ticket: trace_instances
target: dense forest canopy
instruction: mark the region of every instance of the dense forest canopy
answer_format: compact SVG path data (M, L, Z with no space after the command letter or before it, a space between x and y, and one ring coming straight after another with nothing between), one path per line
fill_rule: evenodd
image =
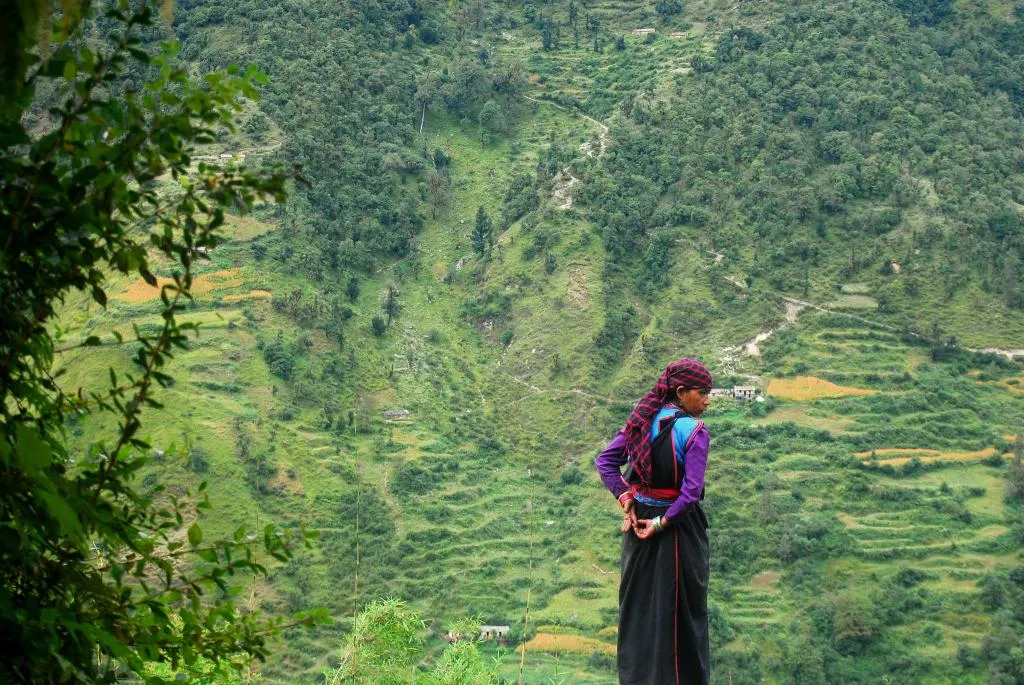
M1024 239L1021 215L1022 125L1021 72L1017 24L997 21L936 26L948 12L937 7L899 7L908 17L882 2L842 5L803 3L787 6L782 16L754 27L724 30L710 55L694 57L692 75L672 77L659 92L641 92L621 104L615 151L586 194L610 250L622 254L661 226L696 225L705 230L713 245L743 263L749 276L792 294L806 294L812 287L865 276L897 261L905 272L901 283L911 296L924 280L936 286L943 301L974 282L1013 309L1024 307L1022 259Z

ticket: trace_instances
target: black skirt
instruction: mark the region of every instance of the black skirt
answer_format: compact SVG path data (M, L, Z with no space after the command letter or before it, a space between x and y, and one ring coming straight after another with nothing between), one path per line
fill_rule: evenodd
M694 503L669 528L644 542L631 531L623 536L619 601L618 667L620 685L707 685L710 681L710 657L707 600L709 572L709 549L706 517L699 503ZM653 507L636 502L638 518L651 519L666 512L668 507Z

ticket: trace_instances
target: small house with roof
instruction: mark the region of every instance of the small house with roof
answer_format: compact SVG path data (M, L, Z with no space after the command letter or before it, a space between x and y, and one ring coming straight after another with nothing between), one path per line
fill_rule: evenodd
M757 388L754 386L735 386L733 389L733 398L739 400L753 400L757 394Z
M652 27L648 27L646 28L641 28L633 29L632 34L635 36L647 36L656 33L656 29Z
M411 417L411 412L402 408L392 408L383 411L383 416L386 420L393 421L407 420Z
M480 640L489 640L504 641L507 637L510 627L506 625L504 626L491 626L485 625L480 627Z

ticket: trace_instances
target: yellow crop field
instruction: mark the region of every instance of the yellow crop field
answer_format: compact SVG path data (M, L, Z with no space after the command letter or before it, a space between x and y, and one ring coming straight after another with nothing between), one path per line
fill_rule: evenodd
M590 638L577 635L545 633L539 633L525 644L525 648L530 652L569 653L589 654L596 651L611 655L615 655L615 646Z
M269 290L255 289L247 293L233 294L227 295L222 298L224 302L236 302L249 299L268 299L272 297L272 293Z
M1024 377L1019 378L1003 379L1001 383L1006 389L1015 394L1024 394Z
M780 572L766 571L762 571L755 576L751 582L752 586L761 590L773 589L774 584L778 582L781 577Z
M197 276L193 279L192 294L198 299L209 299L216 291L239 287L243 282L241 270L236 268L221 270ZM134 283L121 293L114 298L135 304L158 299L163 285L173 285L174 279L158 277L156 287L149 285L145 280L141 279Z
M905 456L909 457L916 456L922 457L927 456L936 456L940 454L938 450L923 448L881 448L879 449L864 451L855 453L855 456L861 457L880 456Z
M808 401L825 398L839 398L849 396L871 395L878 392L874 390L841 386L813 376L800 376L791 379L785 378L772 379L767 388L767 394L778 398L797 401Z
M272 230L275 226L260 221L251 216L239 217L231 215L226 215L225 218L226 233L234 240L243 241L251 239Z
M929 456L921 456L917 458L923 463L941 461L977 460L988 458L998 453L995 447L989 447L984 449L971 452L946 452L934 453ZM896 466L901 466L909 462L914 457L908 456L881 459L873 461L868 460L863 462L866 464L872 464ZM886 450L878 450L876 454L884 452ZM863 453L858 453L858 456L863 456Z

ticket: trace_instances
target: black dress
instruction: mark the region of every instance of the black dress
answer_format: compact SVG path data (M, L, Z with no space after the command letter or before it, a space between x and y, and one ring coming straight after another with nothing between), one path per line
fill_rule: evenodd
M710 682L707 596L709 573L709 551L706 517L699 502L686 507L667 529L647 540L641 540L632 531L625 533L622 546L619 602L618 667L620 685L706 685ZM652 445L652 475L650 488L678 489L682 478L682 466L674 456L671 436L672 427L666 426ZM669 506L654 506L636 501L635 506L638 519L652 519L667 512Z

